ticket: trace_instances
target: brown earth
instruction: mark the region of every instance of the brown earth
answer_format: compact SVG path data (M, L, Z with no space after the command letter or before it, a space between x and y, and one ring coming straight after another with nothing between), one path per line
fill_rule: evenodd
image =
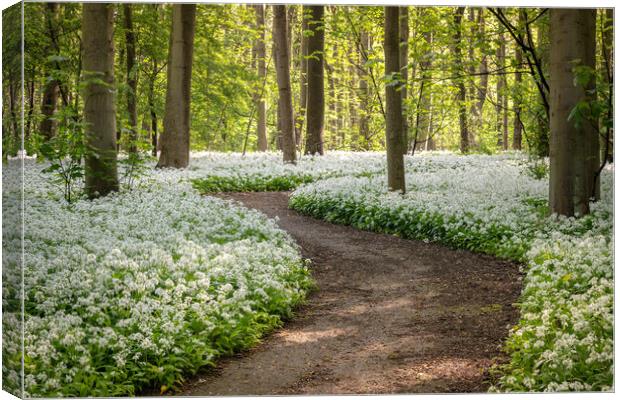
M288 193L233 193L220 196L240 201L247 207L258 209L271 217L279 217L279 223L300 245L303 256L312 260L312 274L319 287L294 318L252 350L236 356L220 360L218 367L189 381L175 395L373 394L406 393L483 392L489 387L487 370L501 354L501 344L519 315L512 305L517 299L522 287L517 265L491 257L447 248L440 245L402 239L394 236L361 231L351 227L332 224L301 215L287 208Z

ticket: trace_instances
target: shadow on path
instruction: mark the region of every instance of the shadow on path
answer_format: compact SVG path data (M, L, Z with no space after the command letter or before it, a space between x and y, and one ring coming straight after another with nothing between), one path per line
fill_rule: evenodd
M346 226L335 225L301 215L288 209L288 193L232 193L219 196L237 200L272 217L279 217L279 223L300 245L303 256L312 260L312 274L319 287L293 320L266 338L261 345L241 355L220 360L218 367L189 381L177 395L374 394L400 393L481 392L488 388L486 370L500 354L500 348L510 326L517 322L518 312L512 306L520 294L521 283L517 265L488 256L450 249L439 245L401 239L393 236L362 231Z

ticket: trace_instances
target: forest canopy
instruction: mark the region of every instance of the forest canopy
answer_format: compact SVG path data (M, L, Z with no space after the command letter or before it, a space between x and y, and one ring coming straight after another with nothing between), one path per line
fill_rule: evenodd
M462 125L466 124L468 151L490 153L508 149L524 149L543 156L548 154L549 126L545 99L540 91L549 79L549 12L545 9L461 7L402 7L400 14L401 33L400 44L405 63L397 77L402 86L407 152L417 149L463 150ZM197 4L191 91L191 150L248 151L258 150L256 96L264 97L267 149L275 150L281 147L278 131L278 95L272 34L273 7L263 7L264 26L253 6ZM363 6L325 6L323 19L325 92L324 146L326 150L384 150L385 84L395 76L385 74L383 39L383 7ZM81 129L83 98L81 92L83 81L81 3L24 3L25 44L24 127L26 152L39 153L41 144L56 133ZM153 132L162 133L172 6L168 4L114 4L114 69L116 100L116 128L121 148L129 149L129 134L135 128L143 149L148 150L156 143ZM3 156L16 154L19 142L20 48L19 21L20 6L16 5L3 11L4 35L3 104ZM292 95L298 150L305 151L304 105L307 63L314 57L304 47L317 30L308 25L308 7L290 5L286 7ZM610 55L610 13L602 11L596 17L596 71L601 77L596 88L601 105L609 95L607 67ZM135 112L128 102L135 95ZM260 64L264 64L265 74L258 73Z

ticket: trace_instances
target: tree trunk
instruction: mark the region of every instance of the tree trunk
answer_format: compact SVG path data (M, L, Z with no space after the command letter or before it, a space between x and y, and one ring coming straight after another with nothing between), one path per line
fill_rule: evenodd
M268 146L266 128L266 104L264 94L264 88L267 72L265 59L266 57L265 34L265 6L261 4L254 5L256 16L256 24L259 31L259 37L256 39L255 44L257 64L257 71L260 84L259 93L256 98L257 120L257 142L258 150L262 152L267 151Z
M151 129L150 127L152 149L151 151L153 157L157 157L158 147L158 123L157 114L155 108L154 98L155 94L154 87L158 72L157 61L153 58L152 71L152 75L149 82L148 100L150 117L151 123L150 122Z
M137 109L136 105L137 87L137 76L138 68L135 67L136 63L136 55L135 46L136 44L132 18L132 4L123 4L126 51L126 82L128 87L127 102L127 109L129 120L130 138L129 136L128 151L134 154L137 150Z
M33 66L31 73L31 78L29 84L27 88L28 100L28 112L26 116L26 122L24 132L24 141L27 142L30 137L34 111L35 97L35 88L36 74L36 70Z
M503 107L505 95L505 82L502 75L497 76L496 89L496 125L497 147L506 151L506 145L503 133L504 128L503 119ZM499 43L496 52L497 69L503 70L505 66L505 39L503 34L499 34Z
M306 33L309 29L309 19L311 18L308 6L302 6L302 23L301 27L302 31L301 37L300 62L300 99L299 114L297 120L296 141L298 145L301 144L301 140L303 135L304 121L306 115L307 105L307 96L308 50L308 37Z
M517 45L515 48L516 73L515 74L515 87L513 100L515 113L513 125L513 150L522 150L522 122L521 118L522 106L522 94L523 90L522 85L522 75L520 71L523 63L523 54L521 48ZM524 22L520 16L520 23L521 27L524 25L525 21Z
M397 88L401 85L396 85L392 82L386 86L386 137L388 190L395 191L405 192L405 182L402 132L403 126L402 97ZM387 6L383 8L385 13L384 30L384 39L385 71L386 75L394 74L400 72L399 37L399 7Z
M575 194L577 194L578 211L582 214L587 213L587 201L584 197L583 185L586 167L585 142L593 139L583 128L585 124L576 125L573 119L569 120L569 115L578 102L587 100L585 88L575 85L573 72L574 60L582 60L586 65L591 62L590 55L595 47L592 41L594 36L591 31L594 26L595 10L561 9L552 8L550 12L550 34L551 40L550 63L550 124L551 128L550 153L550 170L549 203L551 212L567 216L575 215Z
M400 46L399 50L401 74L402 79L404 84L401 88L401 92L403 111L403 119L402 137L403 145L402 143L403 154L407 154L408 142L408 136L409 128L408 124L407 99L408 93L407 89L408 81L408 66L409 62L408 57L409 25L409 6L404 6L399 8L399 38Z
M432 77L433 39L433 34L430 27L424 26L422 34L424 41L422 50L423 54L419 62L421 81L420 81L416 115L416 131L411 145L412 155L419 149L426 150L432 150L433 143L431 137L432 133L430 123L432 97L431 84ZM420 12L426 12L424 8ZM420 13L420 17L425 16Z
M296 163L296 157L294 123L292 99L289 64L289 51L287 36L287 21L286 6L282 5L274 5L273 34L274 43L276 58L276 74L279 93L278 103L280 112L279 115L279 124L282 134L281 139L284 163Z
M118 190L118 180L116 150L116 118L114 92L114 52L113 29L114 4L87 3L83 5L82 20L83 62L85 84L84 95L84 103L85 141L89 151L85 157L85 186L87 195L91 198L99 197Z
M575 186L575 204L578 214L583 215L590 213L589 205L593 192L600 183L595 179L600 161L599 146L598 120L587 114L578 126L575 155L577 164L575 168L576 179ZM581 10L580 18L581 40L584 46L580 55L577 59L581 60L581 64L594 72L596 68L596 9ZM581 91L580 96L581 100L591 104L596 100L596 78L592 77L584 87L578 86Z
M469 150L469 138L467 117L466 92L465 82L463 78L459 78L457 82L458 92L457 98L459 113L460 141L460 149L462 153L467 153ZM453 49L455 61L454 64L454 69L455 75L459 75L463 74L463 63L461 46L462 38L462 27L461 25L465 7L458 7L454 15L454 42Z
M42 119L39 127L39 131L46 141L56 135L57 126L57 122L53 117L57 109L57 105L60 92L60 87L57 79L48 79L43 90L41 109ZM56 37L57 24L59 4L51 2L46 4L46 16L48 28L48 34L50 38ZM53 43L48 49L48 54L52 54L55 51ZM55 68L51 68L48 74Z
M164 130L160 139L161 143L161 149L158 167L186 168L189 164L190 142L190 100L191 78L196 9L196 4L173 4L172 9L172 25L167 72L167 89L164 119Z
M480 79L480 83L477 92L477 100L475 110L475 114L477 118L481 121L483 114L483 109L487 94L488 86L488 77L489 79L488 70L487 55L483 53L479 71L481 75ZM484 8L480 8L478 12L478 18L477 18L479 37L486 37L485 30Z
M369 75L365 65L367 61L367 55L370 48L370 34L366 31L362 30L360 33L360 49L359 53L360 64L364 66L359 70L359 95L361 106L359 120L359 135L362 140L363 138L364 149L369 150L370 146L369 139L370 135L369 126L370 110L369 105L371 101L371 94L369 89L368 80Z
M308 25L309 30L312 32L308 39L307 82L307 135L305 149L305 154L324 154L324 116L325 112L324 87L324 6L307 6L310 12L310 19Z

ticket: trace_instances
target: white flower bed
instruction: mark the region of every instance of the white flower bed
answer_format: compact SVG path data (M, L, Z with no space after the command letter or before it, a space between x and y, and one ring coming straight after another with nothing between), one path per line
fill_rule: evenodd
M612 193L613 175L611 167L602 174L602 200L592 205L592 214L582 219L546 217L548 183L546 179L536 180L526 173L525 159L517 155L493 156L467 156L442 155L408 159L407 194L387 193L385 176L332 178L305 185L295 190L290 201L291 207L301 212L334 222L349 224L360 228L398 234L405 237L442 242L457 247L480 251L525 262L526 279L521 302L522 319L512 332L507 345L511 358L496 389L508 391L609 390L613 380L613 243L612 239L613 209Z
M190 186L192 181L208 179L208 191L238 182L244 190L290 189L309 181L293 194L290 205L299 211L328 220L424 240L432 240L523 261L526 273L519 324L512 332L506 347L511 356L496 389L510 391L607 390L612 383L612 315L613 297L612 192L613 166L602 176L602 200L593 205L593 215L580 219L546 218L547 180L535 180L527 173L525 157L519 154L465 157L439 153L406 156L408 194L385 193L385 154L332 152L323 157L302 157L297 165L283 165L279 153L234 154L206 153L194 155L187 171L159 170L149 173L134 191L66 206L59 190L38 173L43 167L30 159L25 170L26 332L26 395L123 395L154 382L167 386L202 366L212 364L214 357L254 343L262 332L278 324L303 297L309 285L308 273L292 240L262 214L197 194ZM3 174L3 234L4 386L17 391L20 367L19 346L20 337L19 290L20 285L19 230L5 227L18 222L18 170L5 167Z
M173 183L175 172L164 171L136 190L91 201L80 201L70 206L59 200L57 188L49 186L39 173L41 166L29 163L26 169L25 266L26 308L25 343L25 390L29 396L110 396L136 393L135 389L155 382L169 386L186 374L213 363L215 357L256 342L262 333L278 324L280 316L289 314L293 306L302 300L309 285L308 272L293 241L270 220L261 214L218 199L200 196L187 184ZM17 351L15 340L19 317L17 303L20 273L17 257L7 257L3 266L4 297L5 352ZM5 387L18 389L19 356L12 360L5 356ZM15 214L18 206L14 191L4 190L3 215ZM4 243L18 243L17 231L4 229ZM11 168L5 168L4 181L17 180Z

